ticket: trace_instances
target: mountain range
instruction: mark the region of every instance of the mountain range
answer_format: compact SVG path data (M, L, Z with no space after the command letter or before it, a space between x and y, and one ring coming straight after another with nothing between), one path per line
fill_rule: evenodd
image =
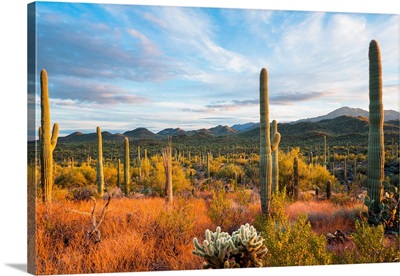
M331 133L335 135L339 133L351 135L355 133L367 133L369 125L368 120L368 111L363 110L358 108L342 107L331 112L325 115L312 118L303 119L288 123L279 123L279 131L283 135L291 135L293 139L301 132L303 138L305 130L309 136L318 133ZM102 139L112 141L123 141L125 137L132 139L145 139L149 140L162 139L168 136L174 136L189 137L196 136L211 137L222 136L255 137L259 137L259 123L250 122L243 124L237 124L230 126L225 126L219 125L212 128L186 131L180 128L167 128L161 131L154 133L143 127L121 133L112 134L106 131L102 132ZM59 137L58 142L83 142L94 141L98 138L96 133L85 134L81 132L76 132L64 137ZM398 133L400 113L392 110L385 110L385 126L388 126L392 130Z

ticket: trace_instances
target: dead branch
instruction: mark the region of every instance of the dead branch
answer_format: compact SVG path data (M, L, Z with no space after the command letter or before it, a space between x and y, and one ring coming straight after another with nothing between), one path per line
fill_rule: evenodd
M96 199L93 197L90 198L93 200L93 207L91 212L83 212L75 210L69 210L67 211L73 212L84 215L90 216L92 221L91 224L91 229L88 231L87 236L87 242L89 242L94 236L94 243L96 244L101 241L100 240L101 236L101 232L98 229L102 222L103 222L106 210L110 202L112 196L110 195L108 199L101 212L100 217L98 222L96 221L96 217L95 212L97 204Z

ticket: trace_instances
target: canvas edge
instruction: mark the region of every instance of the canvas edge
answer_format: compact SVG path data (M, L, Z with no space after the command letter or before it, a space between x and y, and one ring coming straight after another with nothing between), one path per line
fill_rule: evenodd
M35 2L27 4L27 58L27 118L27 136L29 142L30 133L36 133L36 93L35 89L36 77L36 3ZM38 156L37 142L35 140L35 155L33 159L28 157L27 171L31 165L35 169L34 176L35 176L34 185L29 185L30 181L27 181L27 272L36 275L37 273L36 256L36 199L37 192L36 173L36 167ZM27 176L29 179L29 171Z

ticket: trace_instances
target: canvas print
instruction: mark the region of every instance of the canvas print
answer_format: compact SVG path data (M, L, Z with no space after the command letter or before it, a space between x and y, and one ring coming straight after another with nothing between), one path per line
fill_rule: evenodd
M399 262L399 48L399 15L304 11L54 2L33 2L27 6L28 28L28 131L27 135L28 239L28 273L42 275L258 268Z

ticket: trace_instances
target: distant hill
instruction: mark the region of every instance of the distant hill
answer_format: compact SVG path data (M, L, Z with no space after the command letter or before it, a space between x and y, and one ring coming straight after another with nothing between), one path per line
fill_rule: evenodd
M327 139L334 139L338 145L342 141L348 141L357 142L365 144L368 135L369 123L367 111L357 108L342 107L325 115L312 118L304 119L288 123L278 123L278 130L282 136L282 143L287 143L292 145L309 142L316 139L319 140L321 136L327 135ZM143 127L124 132L123 134L118 133L114 134L106 131L102 132L102 137L104 141L123 141L126 136L131 140L161 140L168 136L173 136L175 140L184 141L189 139L194 140L200 139L200 140L213 138L217 139L221 138L227 140L232 141L232 139L249 139L249 141L254 141L259 139L259 123L252 123L236 124L231 127L220 125L207 129L206 128L195 130L186 131L180 128L167 128L157 133L154 133ZM387 110L385 113L385 125L384 123L385 136L389 135L390 139L398 137L400 130L399 123L400 113L392 110ZM97 133L91 133L85 134L81 132L75 132L67 136L58 138L60 143L79 142L95 142L97 139Z
M180 128L167 128L157 133L158 135L165 136L170 136L183 135L187 134L185 133L187 132Z
M89 142L96 141L97 139L97 133L93 133L85 134L81 132L76 132L64 137L60 137L58 138L58 142ZM103 132L102 133L102 140L107 141L123 141L125 138L125 136L119 133L115 134L110 133L110 132L105 131Z
M146 128L140 127L142 128L137 128L133 130L123 133L123 135L129 138L136 139L156 139L157 137L157 135Z
M322 138L325 134L330 144L343 145L350 142L354 144L362 145L366 145L368 140L369 124L368 118L360 116L356 117L343 115L332 119L326 119L315 122L306 121L295 123L278 123L278 130L282 136L281 143L288 145L293 145L310 144L314 141L322 142ZM384 123L385 139L391 139L395 137L399 137L400 129L399 120L392 120ZM259 136L259 128L255 128L237 135L238 137L250 139L257 139Z
M238 131L228 126L224 126L220 125L217 126L209 129L210 133L217 136L222 135L230 135L238 133Z
M236 124L231 126L231 128L237 131L242 132L247 131L255 127L258 127L259 123L255 123L251 122L250 123L240 124Z
M369 116L369 112L365 110L358 108L352 108L345 106L347 107L342 107L331 112L325 115L311 118L303 119L298 120L291 123L308 122L318 122L322 120L333 119L342 116L346 116L359 117L359 116L368 118ZM385 110L384 113L384 120L386 121L395 120L400 118L400 113L396 111L392 110Z

